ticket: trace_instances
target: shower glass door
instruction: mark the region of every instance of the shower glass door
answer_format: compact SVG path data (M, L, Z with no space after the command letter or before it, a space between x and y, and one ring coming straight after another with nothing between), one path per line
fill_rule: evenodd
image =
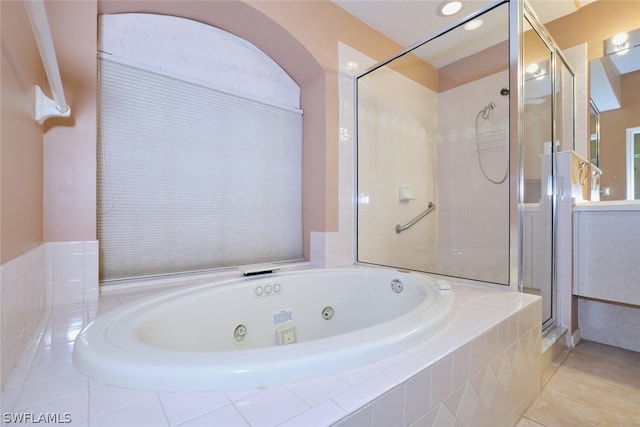
M523 169L524 180L523 197L523 255L522 285L524 292L536 294L542 296L542 322L553 322L555 299L553 274L554 268L554 247L553 240L554 216L555 168L554 155L561 147L561 143L554 131L554 100L558 97L553 93L555 77L553 71L554 60L552 48L541 29L533 18L527 17L525 24L523 61L525 70L524 74L523 149L524 154Z
M509 159L509 3L505 2L479 12L454 28L430 38L395 58L369 70L357 78L357 102L358 162L357 261L508 285L510 272Z

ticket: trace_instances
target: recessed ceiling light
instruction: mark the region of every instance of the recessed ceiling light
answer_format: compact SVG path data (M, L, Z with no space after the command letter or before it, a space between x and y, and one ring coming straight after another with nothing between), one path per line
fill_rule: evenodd
M464 29L468 31L472 31L477 29L483 25L483 23L482 19L475 19L471 21L470 21L464 25Z
M438 13L443 16L450 16L460 11L462 7L462 1L446 1L439 5Z

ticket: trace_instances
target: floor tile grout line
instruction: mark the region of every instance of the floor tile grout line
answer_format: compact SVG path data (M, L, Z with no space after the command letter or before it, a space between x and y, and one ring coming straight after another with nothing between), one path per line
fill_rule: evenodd
M616 419L625 421L634 425L636 425L635 421L630 420L626 417L620 416L618 412L608 410L605 406L598 406L595 407L599 413L604 413L609 415ZM556 393L552 391L547 391L547 393L552 394L557 401L563 401L570 400L571 396L568 396ZM573 402L584 407L588 407L589 406L588 402L584 402L580 401L576 402Z
M592 377L595 380L603 383L609 386L617 388L629 393L635 394L640 396L640 388L636 389L632 389L628 387L617 382L614 382L599 374L587 371L584 371L573 368L568 367L564 367L564 371L568 372L572 375L583 375ZM561 369L559 367L558 371ZM550 380L546 383L548 384ZM627 367L624 368L627 369Z
M531 422L537 425L537 426L546 427L547 427L546 425L531 418L525 415L524 414L522 418L526 419Z
M588 353L584 354L585 349L579 352L574 352L575 348L573 349L568 349L568 353L562 362L561 362L542 388L541 393L544 391L555 396L556 399L561 400L571 399L572 397L549 390L549 385L558 372L561 370L570 372L576 370L565 365L570 360L572 356L580 356L590 358L594 355ZM616 383L612 383L597 373L588 373L597 381L599 381L609 386L613 386L626 392L629 391L640 396L640 393L626 388ZM619 415L618 413L609 411L607 408L602 407L598 407L598 410L613 416L613 417L627 421L634 425L640 426L640 424ZM527 416L526 411L522 418L525 418L543 426L545 425ZM627 368L628 363L623 362L620 364L622 368ZM622 349L629 352L630 350ZM619 348L612 347L617 350Z

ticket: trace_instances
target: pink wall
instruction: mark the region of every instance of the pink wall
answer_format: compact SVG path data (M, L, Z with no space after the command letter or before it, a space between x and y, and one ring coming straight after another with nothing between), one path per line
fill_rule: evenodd
M42 144L43 140L42 129L34 120L33 90L36 84L42 86L44 81L44 72L23 3L16 1L2 1L0 5L1 9L1 32L2 44L1 87L2 93L1 104L0 176L0 265L39 245L43 240L42 217L43 181L42 177L43 151Z
M339 39L374 58L383 59L401 48L328 1L291 2L191 1L172 2L150 1L89 0L81 2L46 2L68 101L72 109L73 120L48 125L45 135L44 174L44 241L96 240L95 192L96 156L95 78L96 74L97 14L139 12L167 14L197 20L231 32L255 44L283 67L301 87L304 114L303 147L303 218L305 258L309 258L309 231L336 231L338 226L338 139L337 52Z
M48 1L47 9L67 101L72 109L72 119L50 119L45 124L44 147L44 240L48 242L63 241L83 241L96 239L96 79L97 7L94 1L72 2Z

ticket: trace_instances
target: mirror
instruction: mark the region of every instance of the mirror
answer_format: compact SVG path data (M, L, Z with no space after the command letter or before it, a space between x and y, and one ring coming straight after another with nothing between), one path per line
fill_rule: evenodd
M634 190L635 174L635 151L633 147L633 134L631 130L640 126L640 91L638 87L640 83L640 29L621 33L603 41L605 55L590 61L590 78L591 96L599 112L600 144L595 148L599 150L598 165L604 172L601 179L602 200L631 199L640 199Z
M623 32L628 33L640 28L637 2L621 0L597 0L581 6L578 11L564 16L554 21L545 23L546 28L562 50L566 50L575 47L586 54L586 58L575 57L571 59L588 62L589 68L585 74L580 73L576 87L580 110L576 112L580 123L588 121L589 115L588 99L592 99L600 113L600 130L598 166L602 171L600 177L600 200L622 200L626 198L627 190L626 163L626 129L640 126L640 72L632 71L621 74L617 84L624 96L620 97L621 107L606 108L607 102L601 96L602 85L591 81L594 75L610 72L612 67L604 69L613 63L605 52L606 41L611 39L617 34ZM575 143L582 150L577 153L587 159L592 158L589 148L589 129L578 129L578 138L586 138ZM638 54L636 43L629 40L628 59ZM640 64L640 60L636 59L632 63ZM621 109L629 112L620 114Z
M509 4L504 3L493 7L465 25L461 25L358 77L357 82L358 171L357 246L357 262L376 264L507 285L509 281L509 73Z
M622 200L627 198L628 191L626 130L640 126L640 47L635 35L624 42L617 42L622 49L616 50L612 39L619 33L625 32L630 34L640 27L636 2L616 0L597 0L582 7L578 11L544 25L563 50L585 44L589 66L586 84L588 98L594 101L596 113L591 113L592 126L587 131L592 144L586 144L588 152L578 153L594 162L602 171L600 178L600 199L604 201L611 200ZM599 139L594 139L595 133L596 117L599 122ZM582 83L578 83L578 96L583 97ZM589 108L587 104L587 110L578 112L588 118ZM625 51L625 55L618 55L617 51ZM617 100L611 93L618 93ZM627 65L620 65L622 59ZM613 75L614 79L607 79Z

